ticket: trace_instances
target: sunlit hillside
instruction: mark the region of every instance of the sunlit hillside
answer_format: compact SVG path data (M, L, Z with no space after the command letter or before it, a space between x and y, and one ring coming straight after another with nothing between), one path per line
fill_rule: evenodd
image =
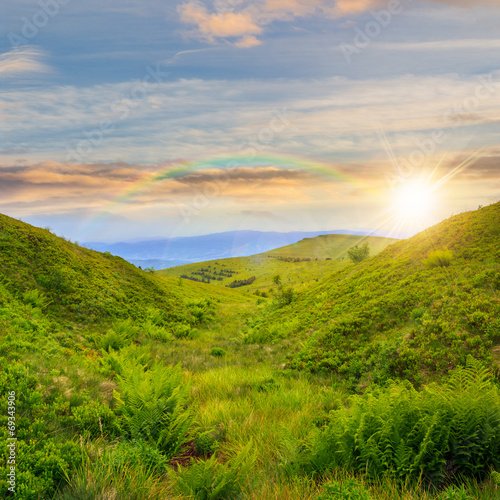
M347 254L348 250L356 245L368 244L370 248L370 254L375 255L397 240L389 238L348 235L325 235L312 238L306 238L296 243L248 257L243 257L213 260L201 263L184 265L159 271L159 275L175 277L234 287L249 292L267 295L272 292L273 276L280 275L283 282L288 286L292 285L299 289L303 289L348 264L349 260Z
M337 373L359 390L374 381L382 382L392 378L404 378L418 384L432 380L458 365L464 364L469 353L498 370L500 360L500 210L500 203L455 216L411 238L392 245L378 255L358 264L351 264L296 297L291 303L279 309L269 309L248 326L247 339L256 343L271 342L276 338L294 336L297 347L290 355L288 366L312 371Z
M335 272L326 260L313 261L324 270L309 288L273 279L267 299L226 287L142 271L119 258L89 250L11 218L0 215L0 331L1 391L10 396L0 432L5 440L15 435L15 445L2 448L0 471L5 478L14 459L17 499L218 499L396 500L497 499L500 467L500 389L498 385L500 337L500 203L452 218L410 239L394 243L376 255L356 264L346 260ZM269 254L296 258L314 251L314 239ZM9 482L0 483L0 495L7 498ZM298 263L284 259L282 265L292 268Z

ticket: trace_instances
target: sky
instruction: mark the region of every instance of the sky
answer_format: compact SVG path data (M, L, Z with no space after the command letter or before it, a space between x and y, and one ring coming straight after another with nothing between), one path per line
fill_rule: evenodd
M404 238L454 214L500 201L500 0L104 0L3 0L0 9L0 212L40 226L76 241L114 241L205 234L239 229L269 231L323 230L348 229Z

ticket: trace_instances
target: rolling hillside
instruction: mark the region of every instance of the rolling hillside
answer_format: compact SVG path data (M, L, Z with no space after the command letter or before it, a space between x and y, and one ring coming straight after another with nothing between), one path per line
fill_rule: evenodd
M388 238L359 236L340 234L319 236L312 238L305 238L298 242L248 257L243 257L213 260L201 263L184 265L159 271L158 274L163 276L180 277L228 286L243 284L240 290L268 294L272 284L272 280L275 275L280 275L284 284L288 286L292 285L299 289L303 289L316 282L321 278L345 266L348 262L347 250L355 245L367 242L370 246L372 256L398 240Z
M129 261L153 260L170 261L165 267L172 267L171 263L177 261L181 263L191 263L242 256L248 256L264 252L296 242L304 238L309 238L324 234L353 234L352 232L343 230L333 231L303 231L283 232L239 230L195 236L166 238L157 238L149 240L112 243L94 242L86 242L83 246L102 252L108 251L114 255L120 256Z
M19 299L29 292L39 294L47 309L56 313L69 315L75 320L85 322L131 317L135 319L144 318L144 311L149 308L158 308L165 312L165 320L184 321L189 315L189 311L183 307L172 288L174 281L161 280L152 274L142 271L121 258L87 249L60 238L43 229L37 228L0 214L0 254L1 284ZM211 297L215 297L222 293L227 297L228 291L213 289ZM235 299L235 293L230 296Z
M373 381L382 382L391 378L407 379L420 384L440 376L457 365L464 365L468 354L486 362L500 372L500 203L455 216L409 239L393 244L376 256L356 265L351 264L298 295L292 303L281 308L269 309L250 325L246 335L247 342L273 342L280 338L296 338L297 349L290 355L288 365L293 368L335 373L350 380L353 387L361 388Z
M0 451L0 497L7 498L13 483L19 500L68 500L104 498L126 500L172 499L325 500L356 498L364 500L495 500L500 482L500 321L500 204L456 216L410 239L393 243L376 255L356 265L344 260L335 272L328 260L296 262L292 259L333 257L353 241L331 237L300 242L259 257L280 263L283 276L293 277L298 265L311 265L312 287L301 283L289 294L286 282L265 301L236 289L144 272L118 257L92 251L5 216L0 217L0 390L5 398L5 411L0 416L0 436L7 443Z

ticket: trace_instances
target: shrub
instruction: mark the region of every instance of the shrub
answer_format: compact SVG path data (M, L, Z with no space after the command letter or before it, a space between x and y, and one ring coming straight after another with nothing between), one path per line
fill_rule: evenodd
M492 285L496 290L500 290L500 272L498 272L493 276Z
M214 431L204 431L196 434L194 440L194 449L198 455L207 457L212 455L215 453L218 444L217 435Z
M45 304L45 300L42 294L36 289L26 291L23 295L23 301L27 304L31 305L34 307L42 308Z
M227 353L224 349L216 347L213 347L211 350L210 354L213 356L218 357L222 357L227 355Z
M290 304L294 300L295 296L294 290L290 287L286 289L284 287L280 275L273 276L273 282L277 287L277 292L275 300L279 308Z
M172 334L166 330L166 328L159 326L151 321L152 320L147 320L141 327L143 334L150 339L159 341L163 342L167 342L172 340Z
M192 316L193 324L198 325L205 323L212 320L215 314L215 311L212 305L212 301L209 299L200 299L196 300L189 300L184 302Z
M101 442L97 442L98 446L94 445L86 451L83 465L75 470L71 476L67 475L67 485L59 494L55 496L55 500L84 500L107 499L134 500L149 500L155 498L170 498L169 492L163 481L156 475L166 467L165 460L161 455L155 455L155 450L147 447L140 448L138 444L134 443L119 444L114 447L103 447ZM153 461L156 461L157 466L152 466Z
M366 394L363 398L354 396L351 400L351 408L338 410L332 414L331 422L325 430L317 431L304 460L304 469L314 472L321 472L329 468L345 466L356 472L364 472L370 477L385 475L403 481L410 479L417 481L420 477L429 484L440 485L459 476L485 477L489 470L500 465L500 392L489 379L489 372L477 361L469 356L466 368L456 370L447 385L441 388L430 387L419 393L408 385L393 385L387 389Z
M473 497L468 494L463 485L459 489L452 486L447 488L438 496L438 500L473 500Z
M430 253L424 263L430 268L441 267L445 267L449 266L453 258L453 253L449 249L439 250Z
M189 325L185 324L175 324L172 328L172 333L176 339L192 339L197 337L199 333L197 329L193 328Z

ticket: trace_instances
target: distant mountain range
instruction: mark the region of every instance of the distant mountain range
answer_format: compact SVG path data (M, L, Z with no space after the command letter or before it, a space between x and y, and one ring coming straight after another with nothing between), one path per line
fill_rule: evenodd
M329 234L346 234L369 235L367 232L340 230L304 232L303 231L285 232L235 231L188 237L179 237L168 239L157 239L111 243L95 242L87 242L82 245L88 248L103 252L108 252L121 257L137 266L159 269L185 264L232 257L244 257L264 252L294 243L304 238L309 238Z

